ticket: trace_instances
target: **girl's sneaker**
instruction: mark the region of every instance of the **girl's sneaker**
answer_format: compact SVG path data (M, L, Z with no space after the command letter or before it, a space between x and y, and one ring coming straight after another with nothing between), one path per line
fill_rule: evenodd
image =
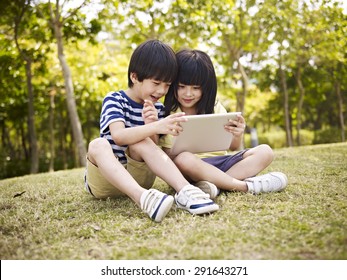
M153 220L156 222L161 222L162 220L167 214L170 210L172 206L174 200L173 196L168 195L159 191L155 189L149 189L144 192L141 197L140 202L141 209Z
M196 187L192 185L187 185L181 189L179 193L176 193L175 198L176 203L177 207L188 211L192 214L204 214L213 212L219 210L219 206L210 199L208 194L204 193L203 191Z
M210 199L214 199L219 195L220 191L221 190L214 185L214 184L207 181L200 181L195 184L193 184L204 192L210 195Z
M277 192L281 191L287 186L288 182L287 176L284 174L280 172L272 172L263 175L245 179L244 181L245 181L248 187L248 192L255 194L270 192Z

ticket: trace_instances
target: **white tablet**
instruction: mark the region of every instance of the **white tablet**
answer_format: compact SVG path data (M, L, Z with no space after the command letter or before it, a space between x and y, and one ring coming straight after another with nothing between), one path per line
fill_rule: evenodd
M224 127L229 121L231 119L236 119L242 112L230 112L232 113L214 114L192 115L184 116L187 118L187 122L182 122L183 131L179 135L174 137L173 141L173 145L171 149L171 155L174 156L184 151L188 151L192 153L198 153L219 151L228 150L232 140L232 134L226 131Z

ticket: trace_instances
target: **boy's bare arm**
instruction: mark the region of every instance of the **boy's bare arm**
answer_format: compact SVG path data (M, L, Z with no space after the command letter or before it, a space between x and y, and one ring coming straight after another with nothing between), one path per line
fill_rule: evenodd
M145 124L148 124L153 122L158 121L158 112L155 106L152 101L148 100L144 100L143 110L142 113L142 117L144 121ZM159 135L155 134L157 135L152 135L151 138L157 145L159 141Z
M179 123L187 121L185 117L184 118L184 113L176 113L158 121L152 122L141 126L126 128L123 122L119 121L110 124L110 128L111 134L113 139L117 145L129 145L137 143L145 139L145 138L160 134L166 134L177 135L183 130Z

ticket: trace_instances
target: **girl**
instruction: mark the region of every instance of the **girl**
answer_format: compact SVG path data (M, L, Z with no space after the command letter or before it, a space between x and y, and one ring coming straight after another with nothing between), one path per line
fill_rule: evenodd
M270 165L273 160L274 155L272 149L267 145L263 144L253 148L243 150L233 155L226 154L218 156L195 155L189 152L183 152L172 159L184 175L198 187L210 195L211 200L219 194L219 190L249 192L255 194L263 192L271 192L283 190L287 185L288 181L286 175L280 172L273 172L258 176L254 176ZM202 51L185 49L176 53L179 69L178 76L165 98L164 104L167 115L177 112L183 112L187 115L221 113L225 113L226 109L216 100L217 90L217 81L213 64L209 56ZM236 151L240 146L246 125L243 115L235 120L231 120L224 128L234 135L230 144L230 151ZM170 155L170 149L172 145L172 135L166 135L161 138L160 143L166 153Z

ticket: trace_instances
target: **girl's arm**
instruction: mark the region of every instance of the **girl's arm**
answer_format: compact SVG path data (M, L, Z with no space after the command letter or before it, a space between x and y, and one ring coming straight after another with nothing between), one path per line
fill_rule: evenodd
M245 129L246 125L245 121L242 115L239 115L237 119L235 120L230 120L228 124L225 127L226 131L227 131L233 134L233 137L229 147L230 150L232 151L236 150L240 147Z

